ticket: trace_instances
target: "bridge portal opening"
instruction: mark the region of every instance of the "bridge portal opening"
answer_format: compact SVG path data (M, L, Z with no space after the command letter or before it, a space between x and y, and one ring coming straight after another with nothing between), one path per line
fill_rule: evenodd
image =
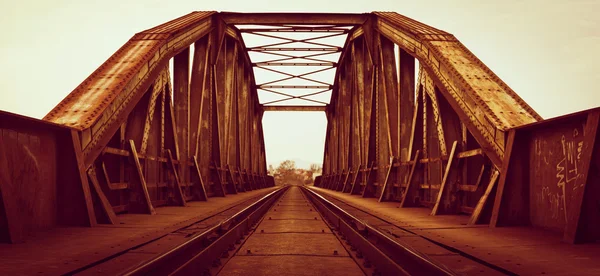
M268 167L277 169L284 161L293 161L297 169L308 170L315 166L322 167L327 120L324 110L331 100L332 91L335 84L336 66L340 59L348 33L352 26L291 24L290 25L275 24L271 25L235 25L240 31L252 65L260 104L267 108L262 121L264 134L266 159ZM319 109L323 111L307 111ZM276 178L279 182L285 180Z

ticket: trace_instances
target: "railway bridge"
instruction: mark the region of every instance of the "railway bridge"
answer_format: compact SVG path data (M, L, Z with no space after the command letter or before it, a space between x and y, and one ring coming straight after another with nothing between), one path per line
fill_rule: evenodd
M394 12L376 12L360 14L244 13L202 11L191 13L135 35L41 120L0 111L0 273L6 275L119 274L319 275L475 275L505 274L600 275L600 222L600 148L596 148L600 108L544 120L453 35ZM327 125L322 174L309 186L284 186L267 173L262 123L264 112L325 112Z

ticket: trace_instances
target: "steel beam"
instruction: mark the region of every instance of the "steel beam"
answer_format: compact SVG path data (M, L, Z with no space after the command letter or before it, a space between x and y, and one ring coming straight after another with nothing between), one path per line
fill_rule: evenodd
M331 62L313 62L309 63L289 62L261 62L257 63L253 63L253 66L331 66L335 67L337 63Z
M178 145L179 151L175 153L175 158L178 160L182 160L186 161L190 160L189 156L190 142L190 77L190 49L188 47L174 57L173 87L174 93L174 99L176 134L178 141ZM189 166L179 166L179 178L177 182L182 181L180 182L189 183Z
M328 106L279 106L265 105L261 105L263 111L326 111L327 107Z
M363 23L366 19L366 14L351 14L329 13L237 13L223 12L219 14L227 24L242 25L263 25L267 24L282 25L288 24L295 25L358 25Z
M338 52L342 51L342 48L338 47L330 47L312 48L286 47L255 47L253 48L247 48L247 51L264 52L273 52L282 51L286 52L297 51L306 51L327 52Z

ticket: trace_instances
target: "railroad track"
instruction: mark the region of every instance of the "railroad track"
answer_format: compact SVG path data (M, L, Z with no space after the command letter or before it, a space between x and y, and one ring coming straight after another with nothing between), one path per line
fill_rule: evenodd
M319 194L307 188L303 188L303 191L327 220L336 234L349 245L356 257L365 258L363 265L369 267L374 266L373 275L458 275L446 267L430 259L426 256L414 250L399 243L376 228L366 223Z
M155 260L169 260L169 258L182 256L183 258L203 248L213 240L229 230L233 225L238 224L241 219L248 218L248 213L256 209L263 203L283 193L283 188L261 196L253 197L204 218L182 226L175 230L158 236L149 241L127 249L64 274L62 275L121 275L134 272L150 265L156 265ZM181 265L178 260L174 260L173 265ZM160 265L164 268L168 267Z
M392 240L396 245L388 250L387 254L391 256L401 256L401 253L394 251L398 250L402 251L406 250L414 252L416 254L408 254L409 257L420 256L438 266L452 270L461 275L519 275L515 273L471 255L451 246L437 242L427 237L418 234L410 230L397 225L378 215L369 212L357 206L348 203L332 196L318 193L310 189L305 189L323 201L335 206L340 210L341 216L346 218L355 228L363 230L363 236L377 243L380 236L386 236L385 240ZM433 259L419 252L424 245L429 251L434 252L433 247L439 247L451 252L452 256L439 252L433 253ZM409 244L402 241L408 239L420 238L424 241L419 248L414 248ZM449 257L450 261L438 261L435 257Z
M457 275L449 269L408 248L404 247L391 238L353 216L315 192L300 186L287 186L272 193L238 213L225 223L211 228L195 238L129 270L121 275L341 275L345 276L358 275Z

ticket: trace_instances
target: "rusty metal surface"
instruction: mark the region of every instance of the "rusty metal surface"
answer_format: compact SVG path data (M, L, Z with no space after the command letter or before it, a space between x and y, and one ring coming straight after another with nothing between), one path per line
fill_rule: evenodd
M328 221L331 224L339 231L339 234L346 238L348 243L359 251L363 253L365 257L377 267L377 270L386 275L412 275L416 274L433 275L455 275L455 272L428 256L401 242L395 236L391 236L370 224L367 220L360 219L353 215L358 212L349 212L311 189L305 188L303 190Z
M85 203L81 180L77 177L75 155L71 140L71 133L72 129L48 122L0 111L0 243L20 243L25 241L28 236L40 231L46 231L58 226L90 226L88 207Z
M158 250L160 255L152 258L140 265L126 271L123 275L189 275L193 271L201 271L209 266L211 260L220 259L223 252L227 252L234 242L240 240L253 224L257 223L268 209L289 187L280 187L248 205L237 210L227 218L212 226L208 229L199 231L194 229L195 233L186 235L185 232L178 232L179 235L184 235L188 239L181 243L175 243L175 247L168 250ZM141 253L137 248L133 253ZM156 246L161 246L158 242Z
M298 256L282 255L280 256L237 256L227 263L219 275L287 275L308 276L319 275L336 275L343 276L366 275L356 267L356 263L351 258L314 256Z
M147 252L154 247L169 246L173 247L179 243L174 239L169 240L170 235L179 235L186 236L188 240L191 234L197 233L224 220L271 191L273 189L265 189L251 192L234 197L216 198L209 202L193 202L186 208L174 207L157 208L158 215L153 216L138 214L124 214L117 217L118 223L114 225L103 225L96 227L56 227L39 232L27 237L26 242L17 244L8 244L0 243L0 275L29 275L33 274L48 275L62 275L96 263L99 266L90 268L87 273L96 274L95 269L101 269L106 272L117 270L121 272L135 264L128 261L139 261L138 257L145 257L144 262L157 254L143 253L136 253L133 257L123 253L128 250L138 248ZM104 263L98 264L103 259Z
M156 33L165 34L174 34L190 28L196 27L197 23L204 20L207 17L217 12L211 11L195 11L183 16L157 26L139 33L137 34L158 34Z
M530 227L507 227L491 228L486 226L482 227L471 227L464 225L462 219L452 219L459 216L445 216L435 219L436 224L429 224L426 219L431 218L427 209L419 211L424 208L410 208L398 209L393 206L397 203L389 202L380 203L371 198L362 198L323 189L315 188L314 190L335 200L349 212L359 209L363 212L367 212L392 223L392 227L402 230L410 231L412 237L405 234L398 235L398 241L406 241L417 250L424 252L429 251L432 257L450 267L455 271L470 271L469 275L486 275L490 268L481 264L487 263L509 272L521 275L596 275L600 270L598 253L600 248L596 243L574 246L561 242L561 235L540 228ZM472 256L465 260L464 256L462 261L458 262L461 255ZM479 274L480 270L484 270L485 274ZM496 274L499 270L490 270ZM406 225L415 226L409 229ZM422 240L418 242L415 236ZM391 227L386 229L390 233ZM460 255L453 254L460 251ZM478 260L475 264L471 260Z
M392 12L388 13L375 12L379 17L377 21L378 31L417 58L433 80L423 80L439 87L463 121L481 145L497 167L500 167L501 161L504 155L505 132L510 128L541 120L543 119L509 87L463 45L451 35Z
M567 212L569 208L574 208L571 198L574 191L582 188L576 180L581 176L583 141L585 136L590 134L584 132L585 122L585 118L575 118L569 122L549 128L539 129L530 133L528 146L529 150L530 176L529 189L530 193L529 202L531 225L550 229L560 232L564 230L568 217Z
M501 187L501 193L497 196L495 208L497 215L494 222L500 225L529 225L549 230L563 235L566 242L584 242L597 241L600 224L596 221L599 214L597 207L599 197L597 187L599 163L597 131L600 110L596 108L521 127L514 130L515 140L512 157L508 162L505 182Z
M184 40L192 42L199 38L198 34L209 28L209 24L203 23L215 12L195 12L138 34L123 46L52 110L43 118L45 120L76 128L81 130L88 128L102 116L108 116L102 112L114 102L117 97L127 97L140 83L147 78L146 74L157 64L161 64L163 59L167 58L183 46L179 40ZM192 33L179 34L178 32L188 29L191 25L199 25L202 31L196 30ZM159 39L147 37L140 37L141 34L154 34L157 33L168 35ZM178 34L177 36L170 38L174 34ZM195 34L195 37L187 37Z
M268 216L273 220L287 220L291 219L300 220L321 220L320 216L316 214L307 212L285 211L279 211L281 212L277 212L269 213Z
M342 275L365 275L353 260L336 236L332 234L327 226L311 204L307 205L307 201L298 186L292 186L266 214L262 221L244 243L232 259L228 261L218 275L246 275L253 274L266 275L276 270L278 274L293 275L318 275L327 270L327 274ZM308 213L319 219L307 221L301 218ZM275 217L284 212L285 215L276 220L271 218Z
M261 224L261 230L268 234L271 233L284 233L288 232L307 233L316 233L320 232L331 233L331 230L327 226L322 220L264 220Z
M139 40L137 41L131 41L126 44L110 58L108 62L101 66L98 70L94 72L89 80L82 85L78 87L71 93L44 118L45 120L79 129L84 129L91 126L114 99L119 95L125 96L129 91L122 91L126 84L151 56L155 52L159 49L159 45L161 41L153 40Z
M339 256L347 257L348 254L335 236L321 233L321 229L314 229L318 231L310 233L262 233L265 227L260 224L257 228L258 232L254 233L246 242L238 254L246 254L247 250L251 250L252 254L257 255L301 255L322 256L327 257L334 256L334 251L337 251Z
M257 25L266 24L264 25L275 24L295 24L318 25L356 25L364 23L366 19L366 14L319 13L244 13L222 12L223 19L229 24L243 25L244 24Z
M53 180L36 179L44 183L32 185L32 189L51 188L45 195L56 195L54 199L58 214L42 218L31 216L37 223L52 227L58 225L57 220L73 221L63 224L92 226L103 223L114 224L118 213L153 213L154 207L169 205L183 205L192 200L206 200L210 197L273 186L273 179L266 176L266 164L261 122L262 114L253 85L254 77L249 68L249 60L242 53L241 36L212 12L194 12L151 29L136 34L76 88L44 118L48 125L64 126L60 139L45 136L41 144L59 144L54 147L47 145L47 149L57 152L51 161L43 159L46 164L62 164L55 167L47 166L54 172L45 172L46 177L56 173L56 180L67 184L56 188ZM9 236L9 231L19 231L18 219L10 218L11 223L2 223L2 240ZM10 212L5 216L14 216L12 198L16 199L24 195L24 191L16 191L18 195L5 197L2 203ZM176 56L175 79L171 81L168 62ZM189 60L191 43L195 45L193 65L179 62ZM222 174L209 168L211 162L226 170ZM236 174L239 180L220 178ZM29 130L34 131L43 126L34 126ZM64 197L74 200L59 202ZM177 198L169 197L173 191ZM219 42L226 40L222 48ZM42 208L51 212L54 208ZM219 81L218 90L214 79ZM176 91L172 91L172 81ZM3 144L11 144L8 139Z
M442 30L433 27L400 14L393 12L374 12L374 14L380 17L394 22L400 25L398 29L406 32L410 35L419 39L424 40L448 40L452 41L457 39L453 35Z
M396 13L390 12L374 12L381 18L394 24L394 27L400 27L395 30L407 30L406 35L413 36L424 40L420 43L414 40L413 49L417 55L419 51L425 51L432 46L432 55L423 60L435 67L431 69L441 72L454 88L461 87L459 82L467 86L460 89L454 89L453 93L467 92L472 99L481 107L495 127L503 131L509 128L541 120L542 118L511 89L461 43L450 34L439 30ZM441 39L437 37L422 37L426 35L441 35L452 39ZM468 102L465 94L463 101ZM449 78L446 74L454 76Z

